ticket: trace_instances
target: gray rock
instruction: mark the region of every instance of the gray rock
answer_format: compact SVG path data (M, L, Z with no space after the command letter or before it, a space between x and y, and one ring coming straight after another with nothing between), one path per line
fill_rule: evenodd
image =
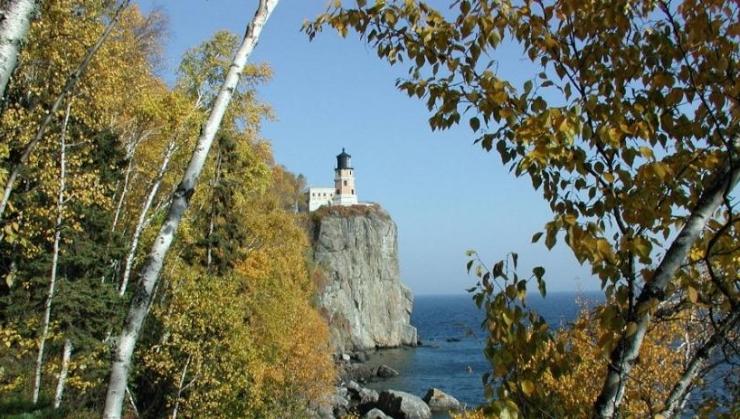
M346 399L349 397L348 390L346 387L338 386L336 389L335 393L337 397Z
M369 359L367 352L363 351L358 351L351 354L351 358L353 361L360 362L367 362Z
M386 365L379 365L376 371L376 375L381 378L389 378L394 377L399 375L399 372L392 368Z
M333 412L333 417L341 417L345 415L348 411L350 406L350 402L346 396L346 392L344 396L338 390L337 394L332 395L330 400Z
M376 404L379 399L379 393L374 390L366 388L362 388L358 393L359 403L361 405L369 405Z
M430 388L422 399L429 406L432 411L438 411L461 410L462 406L458 400L452 396L436 388Z
M358 383L352 380L349 380L345 386L350 392L358 393L362 388Z
M341 359L346 362L349 362L351 360L351 356L348 354L344 353L341 355Z
M397 227L386 211L378 206L357 207L329 207L319 210L313 223L313 250L315 262L323 268L327 282L319 297L319 304L329 320L332 344L337 352L345 352L406 345L415 346L418 340L416 329L410 325L413 297L411 291L401 283L398 258Z
M379 397L378 406L382 411L396 419L430 419L432 415L429 406L423 400L416 396L405 392L390 390L385 390L380 393Z
M366 414L362 416L362 419L393 419L393 418L387 415L381 410L377 408L374 408L366 413Z
M349 380L353 380L359 382L365 382L369 379L375 377L376 369L366 364L351 364L344 366L343 373L344 379Z

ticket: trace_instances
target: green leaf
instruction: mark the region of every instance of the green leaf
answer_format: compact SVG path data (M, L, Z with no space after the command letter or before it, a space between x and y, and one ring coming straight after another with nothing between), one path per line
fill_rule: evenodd
M474 260L471 260L467 262L467 265L466 268L469 275L471 269L474 262Z
M477 132L479 130L480 126L480 122L479 118L475 117L472 117L469 121L471 129L475 132Z

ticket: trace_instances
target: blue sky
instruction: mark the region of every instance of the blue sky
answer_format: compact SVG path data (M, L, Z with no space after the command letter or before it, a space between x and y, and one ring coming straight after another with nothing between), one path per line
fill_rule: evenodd
M439 294L462 293L475 282L465 271L466 249L477 249L487 262L499 259L512 250L520 254L520 268L528 270L537 265L546 267L549 291L597 289L600 283L590 275L588 268L580 266L567 248L559 245L550 252L541 244L530 244L532 234L541 230L550 217L547 203L532 188L528 178L515 179L501 163L497 152L487 153L473 143L474 135L467 126L433 134L427 124L428 115L423 103L396 90L394 82L406 72L402 67L392 67L378 59L374 51L353 36L343 39L328 30L312 42L300 31L303 20L313 18L325 9L326 1L283 0L274 12L250 61L268 63L274 70L274 80L260 89L259 96L274 108L278 120L264 124L263 135L272 142L276 160L294 172L304 174L313 186L332 186L335 156L344 146L353 157L359 200L378 202L388 210L398 225L402 280L417 294ZM217 30L229 30L241 35L252 16L256 0L138 0L142 10L159 7L169 16L169 32L163 76L170 81L184 51L211 37ZM512 48L506 48L499 57L499 73L516 81L523 70L531 74L529 63Z

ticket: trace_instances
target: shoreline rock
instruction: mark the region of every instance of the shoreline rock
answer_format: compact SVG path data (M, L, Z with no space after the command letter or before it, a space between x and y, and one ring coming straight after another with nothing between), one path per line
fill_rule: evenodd
M404 419L430 419L432 415L431 410L427 404L419 397L409 393L393 390L385 390L380 393L377 407L387 414L395 418Z
M399 375L399 372L392 368L384 364L381 365L377 367L375 375L378 377L383 378L389 378L394 377Z
M379 391L365 387L359 382L349 379L341 381L337 386L336 390L330 397L331 406L325 409L318 415L321 419L340 418L350 415L364 419L431 419L432 412L457 411L463 410L463 405L454 397L436 388L430 388L422 398L410 393L391 389Z
M422 399L429 406L432 411L439 411L462 410L462 404L454 397L436 388L430 388Z

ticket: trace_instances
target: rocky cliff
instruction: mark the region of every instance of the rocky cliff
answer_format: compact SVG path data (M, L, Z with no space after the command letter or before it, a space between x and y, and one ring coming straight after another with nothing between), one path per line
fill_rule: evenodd
M312 214L313 243L314 259L326 276L326 284L319 298L319 303L329 320L332 333L332 341L337 351L348 351L417 344L417 330L410 325L413 297L410 290L400 282L396 225L387 212L377 205L348 207L323 207Z

